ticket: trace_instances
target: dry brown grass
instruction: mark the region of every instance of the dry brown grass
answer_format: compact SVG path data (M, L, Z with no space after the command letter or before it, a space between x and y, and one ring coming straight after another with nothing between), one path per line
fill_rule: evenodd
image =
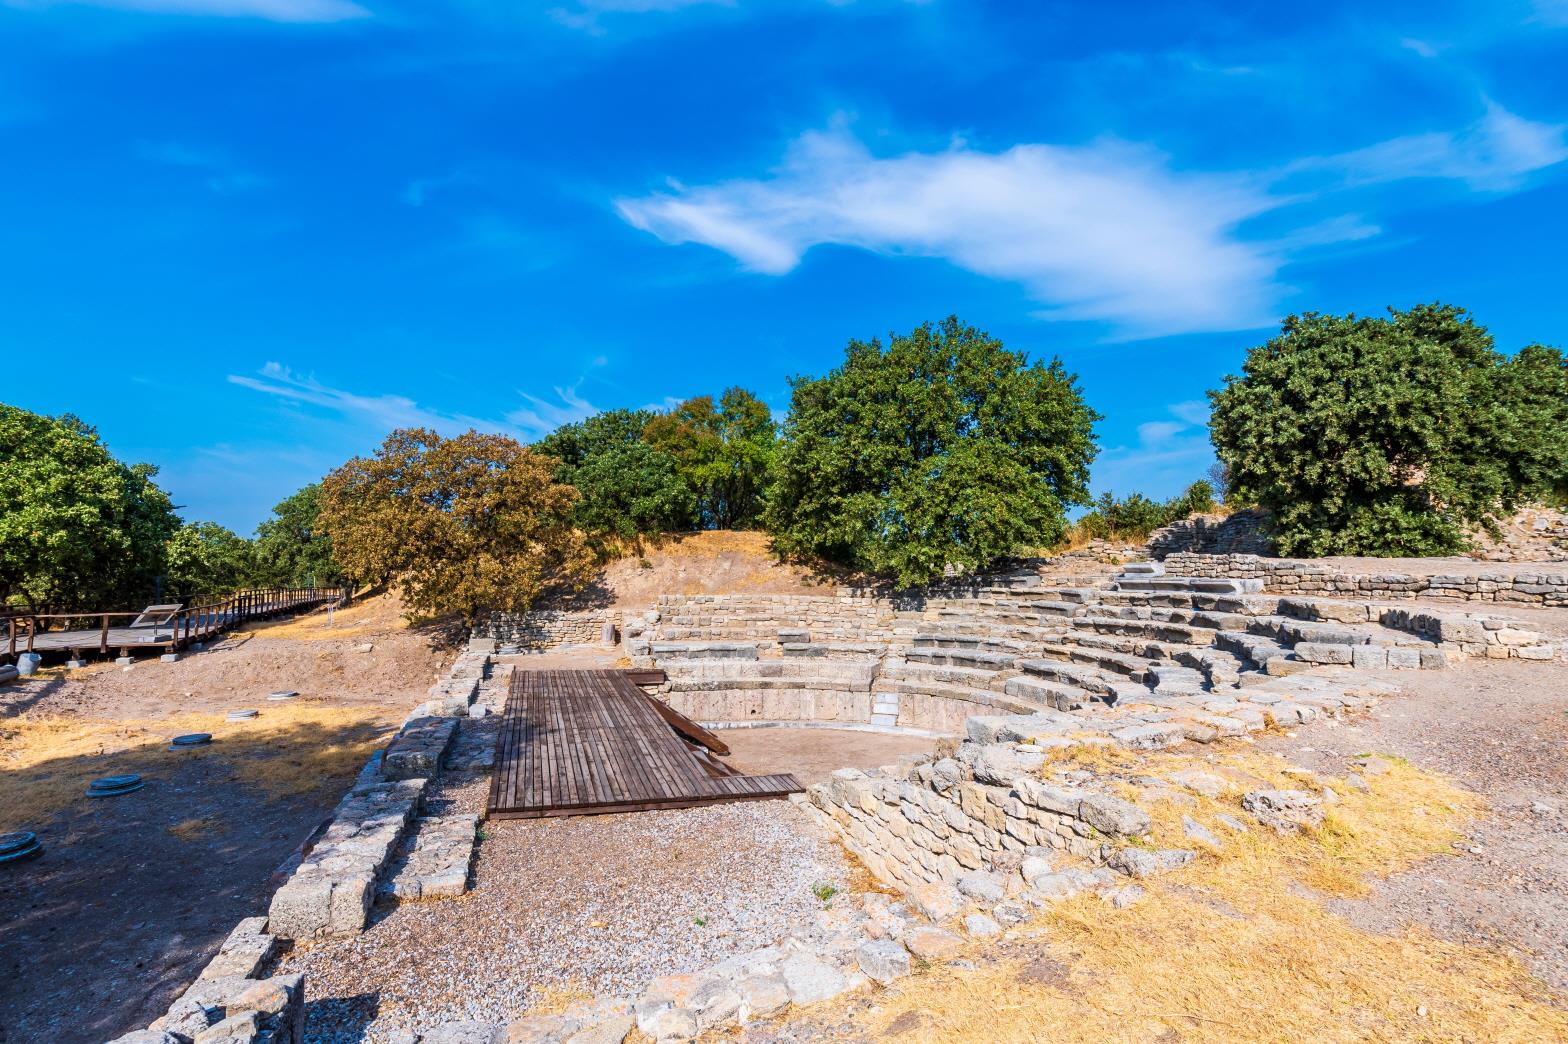
M575 982L564 986L556 986L548 984L539 985L531 990L534 999L527 1009L527 1013L534 1016L562 1014L575 1005L593 1002L595 994Z
M1236 786L1218 798L1153 802L1155 845L1193 848L1181 833L1181 816L1191 815L1225 839L1220 851L1203 851L1191 866L1146 883L1149 895L1120 912L1092 895L1057 904L1026 930L1033 936L976 952L977 969L938 966L887 992L869 1012L846 1016L870 1033L911 1041L1176 1041L1250 1042L1427 1041L1551 1041L1568 1039L1568 1012L1513 958L1485 948L1444 941L1419 931L1392 937L1363 932L1324 907L1322 895L1360 895L1372 880L1451 850L1457 831L1480 807L1474 795L1399 761L1365 793L1344 789L1318 831L1284 837L1259 828L1241 836L1218 825L1217 813L1239 814L1239 793L1258 784L1320 791L1324 781L1292 773L1279 758L1240 750L1213 758L1151 757L1140 759L1139 771L1157 775L1193 767L1231 778Z
M306 641L340 639L405 629L411 625L397 592L377 590L360 594L358 599L345 608L332 610L320 609L293 619L259 623L234 633L236 637L250 633L264 635L270 638L287 638Z
M190 759L217 759L235 782L260 789L270 799L343 788L394 727L400 713L396 708L375 705L331 706L304 700L265 706L256 720L230 723L223 714L184 714L162 719L103 720L61 716L27 716L0 721L0 770L4 775L5 800L0 802L0 830L37 827L82 800L88 782L109 774L138 773L154 780ZM212 733L212 745L186 750L167 749L172 736L193 732Z
M221 822L213 817L187 818L167 828L168 833L184 841L191 841L201 838L205 838L222 827Z

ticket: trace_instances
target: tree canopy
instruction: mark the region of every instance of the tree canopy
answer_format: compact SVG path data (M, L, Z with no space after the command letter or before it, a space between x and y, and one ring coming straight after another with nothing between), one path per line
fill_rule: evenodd
M274 506L271 517L258 524L253 554L253 583L276 587L327 586L342 583L346 577L333 555L331 541L319 524L321 483L311 483Z
M526 610L548 587L581 587L591 575L593 561L584 538L571 519L578 492L555 478L559 462L503 436L469 432L448 440L425 428L394 431L372 457L352 459L322 481L320 524L331 540L336 559L350 575L366 580L395 579L411 610L428 614L461 613L471 623L482 610Z
M70 414L53 419L0 403L0 604L20 603L36 610L102 609L150 598L164 566L165 545L180 524L167 494L153 482L158 468L145 464L127 465L114 458L92 428Z
M164 598L183 600L188 604L198 597L223 595L252 583L252 543L213 521L184 524L171 536L165 548L166 562Z
M633 541L644 534L695 528L696 498L679 472L679 463L673 456L648 444L642 436L654 414L644 410L613 410L562 427L536 444L535 449L563 462L556 478L578 489L580 497L573 514L576 523L591 534L606 534Z
M779 452L766 520L785 553L816 555L857 568L890 574L906 586L937 579L948 566L977 570L1021 549L1055 544L1065 531L1067 506L1088 503L1088 469L1096 451L1092 427L1097 418L1058 359L1045 364L1006 349L1000 341L951 317L888 340L850 341L843 365L822 378L797 378Z
M1248 352L1241 377L1227 377L1225 389L1212 393L1211 434L1235 499L1256 503L1274 512L1278 550L1287 555L1424 555L1452 553L1468 546L1467 530L1492 526L1522 501L1563 488L1568 471L1568 374L1560 351L1533 345L1511 358L1498 353L1488 332L1460 308L1433 303L1383 317L1310 313L1286 318L1280 335Z
M695 497L703 528L750 528L761 522L776 447L777 427L767 406L746 389L735 387L726 390L716 405L710 395L686 400L670 412L653 415L646 425L645 438L650 444L673 457Z

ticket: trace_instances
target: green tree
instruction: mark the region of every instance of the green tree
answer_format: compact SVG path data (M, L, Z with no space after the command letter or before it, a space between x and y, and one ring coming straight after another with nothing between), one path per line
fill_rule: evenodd
M151 597L164 565L165 544L180 524L168 496L153 481L158 469L147 464L125 465L111 455L93 428L69 414L53 419L0 403L0 604L22 604L36 611L101 609L135 604Z
M681 474L695 495L702 524L708 528L753 528L761 522L777 445L777 427L768 406L747 390L733 386L724 393L716 405L711 396L690 398L668 413L653 416L646 426L645 440L678 460Z
M1225 389L1212 393L1211 435L1236 497L1273 511L1280 553L1290 555L1427 555L1457 552L1468 546L1467 532L1477 526L1495 528L1497 519L1563 480L1568 406L1562 356L1553 350L1533 346L1511 360L1494 350L1491 336L1460 308L1435 304L1390 313L1389 318L1308 314L1286 318L1279 336L1249 351L1241 377L1227 377Z
M562 461L558 479L575 487L581 495L573 514L577 524L590 533L609 535L636 542L644 534L693 528L696 503L672 456L644 442L643 433L653 415L646 411L615 410L597 414L583 421L563 426L535 445L536 450Z
M766 520L782 551L809 554L894 577L909 586L940 577L947 566L981 569L1020 549L1055 544L1064 533L1067 506L1088 503L1088 471L1096 449L1091 425L1098 420L1059 361L1033 362L984 333L951 317L882 342L850 341L843 365L823 378L795 380Z
M1111 492L1104 493L1094 501L1093 509L1085 514L1076 525L1077 531L1096 539L1142 539L1157 529L1195 514L1211 512L1216 507L1213 486L1206 480L1198 480L1191 484L1180 496L1164 502L1155 501L1139 493L1120 500Z
M248 585L252 574L252 543L222 526L210 521L184 524L171 536L166 547L165 597L190 602L197 597L227 594Z
M353 459L323 479L319 523L332 541L335 556L349 575L366 580L395 579L410 610L428 614L460 613L469 624L484 610L526 610L543 591L553 587L581 588L592 574L593 557L571 517L578 497L573 488L555 480L559 462L503 436L469 432L448 440L425 428L394 431L372 457Z
M273 507L271 517L259 524L254 545L254 575L256 584L275 587L328 586L342 583L346 578L333 556L331 540L319 524L321 483L311 483Z

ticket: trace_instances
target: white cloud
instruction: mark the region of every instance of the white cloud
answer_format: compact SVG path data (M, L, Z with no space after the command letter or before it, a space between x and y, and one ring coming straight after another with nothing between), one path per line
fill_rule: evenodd
M268 182L266 178L238 167L221 155L191 147L179 142L142 142L137 143L138 156L148 162L195 171L205 175L204 183L209 190L218 195L226 195L266 186Z
M658 413L669 413L686 401L686 397L666 396L661 400L645 404L638 408L646 411Z
M1192 400L1170 404L1165 409L1176 419L1149 421L1137 426L1138 445L1108 448L1094 463L1094 484L1097 491L1109 491L1123 497L1137 491L1155 499L1165 499L1176 495L1204 474L1214 459L1207 427L1209 408L1207 402Z
M1516 115L1488 100L1484 117L1458 132L1441 131L1400 137L1364 148L1334 155L1307 159L1292 166L1294 170L1323 171L1341 178L1346 188L1418 178L1455 179L1478 191L1505 191L1521 186L1527 175L1568 160L1568 125L1535 122Z
M371 12L351 0L0 0L8 6L27 8L47 8L69 3L151 13L262 19L276 22L303 23L334 22L369 17Z
M691 187L672 181L667 191L614 201L623 219L671 244L701 243L731 254L748 270L777 276L792 271L814 245L851 246L886 254L942 258L971 272L1020 284L1046 307L1041 318L1105 321L1124 338L1252 328L1272 324L1286 291L1278 272L1299 250L1376 236L1379 227L1355 215L1339 215L1262 240L1242 231L1246 221L1291 205L1368 185L1415 178L1455 179L1478 191L1503 191L1521 186L1527 175L1568 159L1564 126L1531 122L1489 102L1484 117L1465 130L1396 138L1367 148L1298 161L1271 172L1253 175L1182 170L1153 148L1106 139L1081 147L1024 143L994 154L957 142L944 151L877 157L842 126L800 136L770 175Z
M1430 59L1436 57L1440 52L1439 48L1429 42L1414 38L1405 37L1400 40L1400 45L1421 57Z
M1243 241L1235 235L1238 224L1275 206L1262 186L1238 176L1179 173L1155 150L1107 140L1083 147L1022 145L994 154L956 144L945 151L878 158L844 130L808 133L794 143L783 166L766 179L746 179L616 201L624 219L670 243L699 242L727 251L752 270L778 275L793 269L811 246L836 243L892 254L943 257L972 272L1022 283L1059 318L1111 320L1125 333L1148 334L1251 327L1271 322L1279 289L1274 279L1279 263L1266 246Z
M1207 426L1211 411L1209 403L1203 400L1189 400L1168 405L1169 412L1187 424L1201 426Z
M382 433L405 427L426 427L448 437L471 429L506 434L528 441L539 438L565 423L582 419L598 411L569 387L553 389L560 402L551 402L523 392L518 393L527 404L508 413L502 421L430 409L405 396L387 395L369 396L327 386L310 376L301 375L276 362L268 362L257 377L229 374L228 382L292 402L312 405L351 420L361 422Z

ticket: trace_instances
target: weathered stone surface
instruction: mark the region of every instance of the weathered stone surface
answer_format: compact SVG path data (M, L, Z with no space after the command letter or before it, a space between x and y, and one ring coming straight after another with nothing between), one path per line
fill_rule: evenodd
M221 945L219 951L202 971L199 977L205 979L232 977L250 978L257 974L276 949L276 937L266 933L267 919L262 916L242 919Z
M424 778L355 786L341 801L327 830L293 875L274 895L268 914L269 931L281 937L294 939L353 934L363 929L373 898L376 875L396 848L424 793Z
M900 944L891 940L881 939L864 942L856 949L856 961L862 972L875 981L885 984L909 974L911 969L910 953Z
M1183 827L1184 835L1190 840L1215 848L1221 847L1222 843L1214 833L1190 816L1183 816Z
M788 990L792 1002L798 1004L809 1004L827 1000L854 987L855 982L834 966L808 953L795 953L779 962L779 972Z
M957 882L957 888L962 895L980 902L993 903L1001 901L1006 895L1006 889L999 875L985 871L975 871L962 875Z
M1129 876L1140 878L1179 868L1190 862L1195 856L1194 851L1179 849L1153 850L1134 848L1123 848L1115 851L1107 861L1107 865Z
M973 913L966 916L963 921L965 930L971 937L980 938L986 938L1001 934L1002 926L990 916L980 913Z
M508 1044L507 1028L497 1024L478 1021L462 1021L441 1025L421 1033L420 1044Z
M1108 794L1093 793L1084 795L1080 804L1080 817L1096 829L1110 835L1131 836L1147 833L1152 827L1152 821L1148 813L1127 801Z
M386 750L382 765L383 776L390 780L397 780L433 777L439 773L441 761L450 745L457 726L457 719L450 717L425 716L416 718L405 724ZM465 701L463 708L465 714L468 706Z
M450 897L463 894L466 890L479 817L473 813L437 817L425 817L415 820L412 831L377 887L378 893L405 901Z
M942 882L935 882L916 886L908 891L910 905L928 919L934 922L940 922L957 914L963 908L963 897L955 887Z
M1322 824L1324 816L1321 800L1305 791L1295 790L1259 790L1249 792L1242 797L1242 807L1262 823L1282 832L1288 832L1306 827L1316 827Z
M906 934L902 941L914 956L927 961L943 959L957 952L963 946L963 941L959 936L939 928L931 927L922 927Z
M166 1031L152 1030L139 1030L123 1035L112 1040L107 1044L187 1044L190 1038Z

